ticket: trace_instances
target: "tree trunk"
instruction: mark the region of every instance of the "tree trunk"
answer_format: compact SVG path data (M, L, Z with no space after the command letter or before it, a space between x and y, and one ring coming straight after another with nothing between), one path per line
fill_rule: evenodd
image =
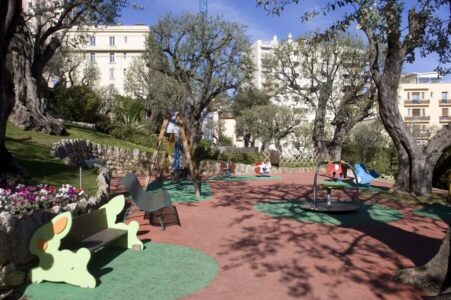
M28 45L21 41L25 39L16 38L14 43L12 60L14 68L15 103L10 120L18 127L25 130L36 130L51 134L63 135L67 132L62 124L48 113L46 100L40 95L40 79L38 71L32 73L32 67L31 56Z
M24 181L27 176L27 172L21 167L7 149L5 145L7 121L14 104L14 92L10 77L5 68L2 68L0 61L0 183L11 185L15 185Z
M315 115L314 123L313 134L314 149L316 154L317 154L320 161L325 160L330 160L329 154L327 150L325 139L325 124L326 110L327 100L325 101L319 97L318 104Z
M440 248L438 252L426 265L417 267L402 269L397 272L395 278L403 283L412 285L423 291L436 294L442 292L451 285L449 265L450 255L450 228L448 228L447 234L443 240Z

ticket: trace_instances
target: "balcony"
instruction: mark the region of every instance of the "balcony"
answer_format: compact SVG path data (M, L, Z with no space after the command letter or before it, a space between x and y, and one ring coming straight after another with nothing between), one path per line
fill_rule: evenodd
M439 103L439 106L450 106L451 108L451 99L441 99Z
M421 123L428 123L430 120L430 116L405 116L405 120L406 122Z
M409 106L418 107L425 106L429 106L430 102L430 100L428 99L416 99L414 100L404 100L404 105L405 107Z
M451 121L451 116L447 115L443 116L441 116L439 117L439 121L442 123L447 123Z

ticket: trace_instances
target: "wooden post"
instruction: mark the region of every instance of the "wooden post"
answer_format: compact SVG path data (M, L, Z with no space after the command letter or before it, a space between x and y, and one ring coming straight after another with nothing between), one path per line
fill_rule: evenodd
M146 187L150 181L150 177L152 176L152 170L157 158L165 132L166 131L169 120L167 119L165 119L160 130L158 141L156 148L154 150L150 163L149 176L148 174L147 179L145 185Z
M192 158L192 153L191 155L192 150L188 137L183 119L179 117L178 123L182 139L184 152L187 159L190 171L193 177L195 176L194 171L194 166Z

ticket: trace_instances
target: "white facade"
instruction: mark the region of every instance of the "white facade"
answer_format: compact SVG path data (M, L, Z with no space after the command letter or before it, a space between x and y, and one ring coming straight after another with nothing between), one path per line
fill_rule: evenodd
M451 82L442 82L442 78L435 72L428 72L426 73L412 73L404 75L400 84L398 94L398 103L400 112L406 124L413 129L415 133L419 134L419 138L428 139L432 131L439 129L447 124L451 121Z
M68 34L69 41L77 41L81 35L87 43L80 44L79 42L72 51L83 56L86 62L95 63L99 69L100 73L99 85L102 86L114 87L120 94L125 94L124 85L127 71L134 58L142 55L145 50L145 41L150 30L148 26L144 25L129 25L125 26L107 26L83 28L83 30L72 29ZM84 72L80 68L77 72Z

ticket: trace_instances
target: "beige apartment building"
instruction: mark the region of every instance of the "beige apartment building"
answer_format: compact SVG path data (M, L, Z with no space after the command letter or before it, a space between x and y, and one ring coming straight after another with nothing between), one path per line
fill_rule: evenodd
M412 73L404 75L400 83L398 95L400 112L405 122L413 131L419 139L428 139L431 134L451 121L451 82L443 82L441 77L435 72L429 72L425 73Z
M145 40L150 30L147 25L129 25L125 26L122 25L118 26L104 26L84 28L83 30L72 29L68 34L69 40L73 40L77 41L79 36L83 35L86 42L82 44L78 43L73 49L74 53L81 54L85 61L96 65L100 72L99 85L113 87L121 94L125 94L124 85L127 71L134 58L142 55L145 50ZM83 68L79 68L78 72L83 72Z

